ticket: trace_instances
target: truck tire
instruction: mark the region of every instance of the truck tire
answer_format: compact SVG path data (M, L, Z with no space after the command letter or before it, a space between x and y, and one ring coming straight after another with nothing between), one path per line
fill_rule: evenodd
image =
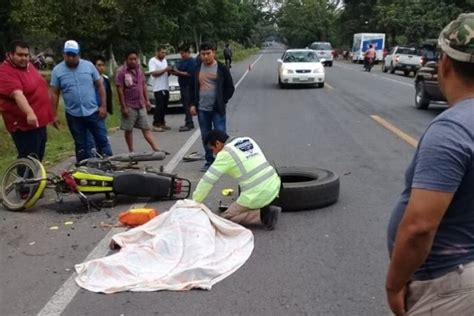
M338 201L340 184L338 175L331 171L323 169L314 168L292 167L280 167L276 169L282 180L282 185L279 196L273 204L281 207L283 212L290 212L308 210L313 210L327 206Z
M390 68L390 73L393 74L395 73L395 69L393 65L393 63L392 61Z
M415 105L417 109L426 109L429 107L430 101L429 97L426 94L422 80L421 80L416 83L415 90Z

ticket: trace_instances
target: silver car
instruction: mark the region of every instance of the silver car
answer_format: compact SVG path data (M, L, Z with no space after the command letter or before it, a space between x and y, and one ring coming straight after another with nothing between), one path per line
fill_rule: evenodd
M169 107L181 107L181 102L180 104L181 98L180 87L178 81L178 77L170 74L169 79L169 91L170 95L169 100ZM155 100L152 83L153 78L147 74L147 90L148 96L153 107L155 107ZM167 61L169 66L175 67L177 68L181 60L181 54L171 54L166 56ZM197 54L191 54L191 57L196 58Z
M333 63L333 50L330 42L315 42L311 44L309 48L316 51L319 59L320 59L322 63L326 66L332 67Z

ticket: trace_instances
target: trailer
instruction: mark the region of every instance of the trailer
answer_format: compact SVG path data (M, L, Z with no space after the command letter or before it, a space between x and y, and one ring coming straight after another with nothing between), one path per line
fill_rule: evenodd
M360 64L364 59L364 54L368 49L370 44L374 45L376 52L376 62L383 61L383 56L385 45L385 33L358 33L354 35L353 39L352 54L352 61L355 63L359 62Z

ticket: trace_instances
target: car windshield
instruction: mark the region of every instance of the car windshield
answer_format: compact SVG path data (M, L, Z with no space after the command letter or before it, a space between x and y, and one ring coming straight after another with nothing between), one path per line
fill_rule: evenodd
M171 59L167 59L167 62L169 66L174 66L178 67L179 64L181 60L181 58L173 58Z
M287 52L284 57L283 61L288 63L291 62L317 62L319 61L315 53L310 51L296 51L292 52Z
M331 44L327 43L313 43L310 48L314 50L332 50L332 48Z
M418 53L416 49L414 48L402 48L404 47L400 48L397 51L398 54L415 55L418 55Z

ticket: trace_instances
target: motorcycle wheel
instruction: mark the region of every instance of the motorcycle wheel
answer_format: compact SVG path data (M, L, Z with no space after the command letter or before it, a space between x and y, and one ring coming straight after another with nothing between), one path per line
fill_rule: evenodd
M42 164L37 160L33 158L22 158L17 160L8 167L1 181L2 204L8 211L21 211L33 207L42 195L46 186L46 172ZM27 179L40 179L29 183L25 183Z

